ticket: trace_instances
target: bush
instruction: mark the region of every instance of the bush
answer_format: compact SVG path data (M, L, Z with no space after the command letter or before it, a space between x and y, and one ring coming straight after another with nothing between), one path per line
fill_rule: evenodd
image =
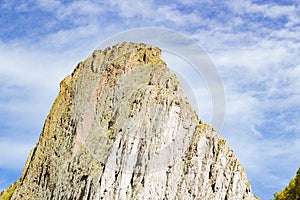
M292 179L287 187L279 193L276 192L274 195L274 200L300 200L300 167L297 172L295 177Z

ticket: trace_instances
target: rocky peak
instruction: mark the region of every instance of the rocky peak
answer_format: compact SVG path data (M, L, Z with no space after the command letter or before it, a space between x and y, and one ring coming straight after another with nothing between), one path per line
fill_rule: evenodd
M201 122L193 110L183 92L182 88L175 75L171 73L162 59L160 49L149 45L124 42L102 50L97 50L83 62L79 63L72 74L66 77L60 84L60 91L47 118L37 146L32 151L11 199L217 199L254 199L249 183L244 170L224 139L219 136L210 126Z

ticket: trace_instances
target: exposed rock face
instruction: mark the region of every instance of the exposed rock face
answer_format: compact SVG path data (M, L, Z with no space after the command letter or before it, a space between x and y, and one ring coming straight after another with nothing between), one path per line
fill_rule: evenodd
M124 43L107 48L103 51L97 50L83 62L78 65L72 74L65 78L60 85L60 92L47 118L39 141L36 148L32 150L12 199L154 199L214 199L218 200L247 199L254 199L251 189L244 170L224 140L208 125L201 122L190 106L175 75L171 74L161 56L161 50L144 44Z

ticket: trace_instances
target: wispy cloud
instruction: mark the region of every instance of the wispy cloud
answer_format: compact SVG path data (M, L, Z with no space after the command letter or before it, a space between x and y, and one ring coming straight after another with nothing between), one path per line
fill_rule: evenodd
M296 15L297 17L297 9L296 5L279 5L274 3L268 4L260 4L252 3L254 2L248 0L244 1L239 0L235 0L235 1L228 3L229 7L233 8L235 12L239 14L244 15L247 13L261 14L262 16L267 17L274 18L287 17L291 19L295 18Z
M1 157L0 164L0 168L5 168L13 170L19 169L19 166L24 166L25 163L28 155L29 153L29 149L31 149L32 145L33 144L27 143L27 144L23 141L19 142L6 140L2 139L0 142L1 147L0 151ZM11 148L12 145L15 148Z

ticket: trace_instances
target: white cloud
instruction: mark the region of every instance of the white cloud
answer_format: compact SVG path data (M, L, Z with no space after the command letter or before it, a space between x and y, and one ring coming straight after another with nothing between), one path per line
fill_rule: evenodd
M74 48L79 47L82 45L86 45L86 43L89 43L94 37L94 46L98 45L97 44L96 42L100 40L101 36L100 34L98 39L96 36L101 33L98 26L90 25L86 25L88 26L81 26L75 27L71 29L65 30L61 30L52 34L49 34L41 43L49 47L61 47L65 47L70 48L70 46L73 46ZM84 44L80 44L79 41L83 41L86 40Z
M117 12L118 10L120 15L126 18L130 18L138 16L148 17L155 14L151 11L153 11L153 8L152 1L140 1L142 0L134 1L135 0L125 1L119 0L117 1L113 1L111 2L111 6L113 6Z
M54 12L58 18L58 19L63 20L69 17L72 17L82 15L85 17L90 16L98 15L102 13L104 8L100 5L102 4L97 3L87 0L81 0L72 2L65 4L61 3L61 1L55 0L40 0L36 1L36 3L39 8L45 10L45 11ZM92 18L89 18L85 20L89 20ZM73 19L76 20L76 18Z
M253 13L259 13L265 16L267 16L273 18L277 18L283 16L295 16L297 9L294 5L290 6L286 5L264 4L260 4L252 3L252 1L248 0L243 1L241 0L236 0L227 4L233 8L236 12L240 14Z
M294 16L296 11L297 11L296 7L294 6L282 6L274 5L276 6L272 6L262 11L265 15L270 17L272 18L276 18L284 16Z
M77 63L85 58L87 54L84 50L80 51L76 49L72 50L55 52L48 49L43 49L37 44L38 48L32 44L13 43L7 44L2 43L0 46L0 90L3 95L0 99L1 122L0 145L0 168L16 169L20 170L23 166L24 162L28 155L29 150L34 146L42 129L44 121L49 112L53 102L59 90L59 83L64 77L72 72Z
M148 24L156 23L157 25L166 23L171 22L178 26L184 26L202 22L200 16L194 13L185 13L181 11L177 8L177 4L157 5L158 3L154 1L136 1L130 0L132 1L112 1L110 6L119 11L119 15L124 18L133 19L137 17L142 17L142 20Z
M49 11L53 11L57 9L58 9L63 6L59 0L37 0L36 3L39 7L45 10Z
M24 141L13 141L3 138L0 137L0 168L8 169L13 170L17 170L21 167L19 166L24 166L27 158L32 147L32 144L28 143Z
M54 82L56 85L58 81L64 76L61 75L70 72L72 66L63 66L66 64L70 64L69 56L67 52L63 53L64 52L50 52L44 51L40 49L34 49L32 46L28 48L27 44L7 44L9 45L2 44L0 48L0 61L2 64L0 67L0 73L2 78L6 78L7 84L19 85L23 87L35 87L53 88Z
M158 16L155 17L157 21L170 21L175 23L176 25L181 26L188 24L193 25L193 24L201 22L201 20L199 16L193 13L187 14L182 13L173 6L162 6L157 9L156 12Z

